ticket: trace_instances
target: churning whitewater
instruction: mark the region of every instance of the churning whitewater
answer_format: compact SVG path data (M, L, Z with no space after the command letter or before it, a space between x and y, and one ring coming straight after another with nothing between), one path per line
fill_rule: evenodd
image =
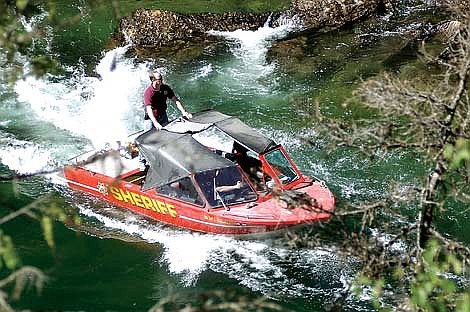
M142 94L148 83L148 70L159 67L171 85L176 66L164 66L152 62L140 63L126 57L127 46L108 51L96 68L96 76L87 76L81 64L68 69L67 75L60 77L48 77L37 79L31 77L18 81L15 87L18 104L14 115L10 116L10 120L18 119L31 126L31 136L21 139L9 134L1 135L0 161L12 170L22 174L46 170L65 164L67 160L78 153L112 144L141 129L143 116ZM180 277L184 285L193 285L203 271L210 270L224 274L253 290L274 298L313 298L319 295L327 297L344 289L353 274L350 263L345 263L336 256L334 250L292 250L285 246L276 246L268 241L237 240L233 238L180 231L158 224L150 223L146 219L115 208L68 191L57 184L57 188L72 206L76 207L85 220L81 227L92 233L114 232L114 236L125 240L136 239L149 243L162 245L165 252L155 260L155 265L166 264L170 272ZM266 64L265 55L272 41L298 29L298 25L288 23L277 28L263 27L256 31L213 32L228 39L233 56L229 60L221 61L208 59L193 68L186 78L188 85L211 79L213 85L224 91L226 97L264 97L276 93L276 79L264 84L261 78L269 77L275 69L274 64ZM274 134L278 142L285 144L287 148L300 145L289 133L265 127L262 132ZM191 94L179 94L190 111L205 108L204 104L190 99ZM326 281L321 288L312 287L319 280ZM170 111L170 117L177 117L175 111ZM44 131L44 123L49 131ZM103 209L93 209L98 205Z

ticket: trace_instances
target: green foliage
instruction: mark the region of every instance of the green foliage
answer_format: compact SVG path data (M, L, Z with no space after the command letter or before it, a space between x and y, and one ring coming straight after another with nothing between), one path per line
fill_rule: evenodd
M0 230L0 270L4 267L9 270L13 270L17 268L20 264L20 260L17 254L13 243L10 236L4 235L3 231Z
M196 299L197 302L193 303L194 299L194 294L191 294L191 298L187 298L184 305L177 303L176 295L170 295L161 299L156 305L149 309L149 312L154 312L177 311L181 312L188 311L206 311L223 312L256 311L260 312L277 311L288 311L276 303L263 296L257 298L247 297L242 295L240 296L224 290L215 290L199 294ZM181 299L181 294L177 296Z
M458 301L457 306L455 311L458 312L466 312L470 311L470 293L465 293Z
M58 74L59 70L59 63L54 59L50 56L46 55L43 55L32 58L31 61L32 69L31 67L32 74L38 77L42 76L48 73Z
M22 22L33 16L37 16L43 9L40 4L27 0L19 0L15 1L0 1L0 52L4 53L6 59L0 59L0 65L8 69L9 83L13 83L25 74L21 65L17 64L17 57L18 53L27 56L30 60L31 74L37 76L41 76L47 73L56 73L58 70L58 62L54 60L51 56L46 55L46 51L34 51L35 45L35 41L41 40L44 30L38 29L27 29ZM48 17L51 21L54 17L49 9Z
M353 291L356 296L359 296L364 286L370 287L372 300L371 302L374 308L380 311L390 311L391 309L385 306L381 303L381 299L383 295L383 288L385 284L384 278L373 279L363 274L362 274L355 278L353 287Z
M52 250L55 246L53 232L53 224L52 219L48 216L43 216L41 219L41 225L43 232L44 238L49 246Z
M27 7L29 3L29 0L17 0L16 3L17 8L21 11L25 10Z
M410 286L411 292L411 302L416 310L433 311L448 311L453 310L454 305L458 309L464 308L469 304L468 300L469 292L463 293L459 293L455 282L446 277L449 272L458 275L462 274L462 264L454 254L450 254L435 241L431 240L423 253L421 265L418 267L416 276L412 281Z
M0 228L0 270L3 269L2 276L9 275L0 280L0 296L4 296L0 301L0 311L14 311L9 305L9 300L19 300L25 289L34 287L39 293L47 279L41 270L31 266L23 266L10 236L5 235ZM54 200L50 200L50 196L43 196L18 209L12 208L14 211L1 218L0 223L0 227L4 224L20 216L27 216L39 221L42 231L44 239L51 250L55 250L54 229L54 219L66 223L74 222L80 224L80 218L78 214L67 215L62 206ZM12 286L12 292L9 296L3 290L8 286Z
M365 287L370 290L371 303L374 308L379 311L391 311L393 307L386 304L384 300L384 289L394 283L402 283L405 281L410 281L406 288L410 289L409 297L403 303L409 302L412 311L469 311L470 303L470 291L458 289L456 282L449 278L453 275L457 277L464 272L462 263L456 255L448 252L444 247L438 244L435 240L431 240L422 254L421 261L415 266L410 267L411 270L406 270L402 267L398 266L393 270L390 276L376 278L362 274L356 277L353 286L354 295L359 296Z
M445 158L450 162L450 169L457 169L463 167L470 168L470 140L466 139L458 139L454 145L449 144L445 146L444 154Z
M43 233L44 238L50 249L55 249L55 244L53 228L54 228L54 220L58 220L64 223L69 223L80 224L80 217L77 215L67 216L63 208L58 206L55 201L46 202L43 207L39 207L42 214L40 220L41 226Z

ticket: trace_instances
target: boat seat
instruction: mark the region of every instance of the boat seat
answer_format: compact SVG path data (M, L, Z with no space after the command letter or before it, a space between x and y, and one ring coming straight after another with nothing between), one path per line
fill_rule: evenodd
M104 156L96 157L96 160L93 161L84 165L84 168L92 172L98 173L115 178L119 177L123 174L134 170L140 168L139 159L137 158L130 159L123 157L116 153L111 152L103 155Z

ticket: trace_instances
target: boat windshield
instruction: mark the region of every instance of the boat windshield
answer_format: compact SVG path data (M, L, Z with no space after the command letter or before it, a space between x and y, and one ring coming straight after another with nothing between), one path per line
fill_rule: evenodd
M190 178L189 177L185 177L181 179L171 183L160 186L156 188L157 193L173 198L174 198L201 206L203 206L203 202L200 196L196 190Z
M195 178L209 204L213 207L219 207L223 206L226 207L230 205L253 201L256 200L257 196L255 192L237 167L233 166L220 169L201 172L196 174Z
M296 171L293 167L291 163L282 152L279 148L266 154L265 153L265 158L272 168L283 185L289 184L289 183L298 179L299 177Z

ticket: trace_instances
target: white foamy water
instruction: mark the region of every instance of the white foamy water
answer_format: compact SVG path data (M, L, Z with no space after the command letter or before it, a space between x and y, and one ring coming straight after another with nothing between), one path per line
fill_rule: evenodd
M204 65L200 68L198 70L195 75L191 80L193 80L193 81L201 78L205 78L209 76L213 71L213 65L211 64L206 64L208 65Z
M293 20L286 20L283 24L277 27L269 27L269 21L263 26L255 31L238 29L234 31L209 31L210 34L223 37L231 43L230 47L232 52L236 59L226 68L222 76L223 83L221 82L222 87L230 91L238 88L243 91L246 88L253 88L257 95L270 94L273 88L272 82L267 85L263 85L259 80L270 75L275 69L275 65L266 63L266 55L274 40L284 37L290 33L301 28L299 24Z
M221 36L233 42L231 50L234 55L244 64L249 66L242 68L251 73L255 72L258 75L262 75L268 73L273 69L272 66L266 66L265 58L269 48L274 40L284 37L294 31L298 30L302 27L293 20L286 20L286 22L277 27L269 27L269 21L262 27L258 28L256 31L244 30L239 29L231 32L225 31L210 31L211 34Z
M144 81L148 80L145 64L135 66L131 60L123 58L128 47L122 47L108 52L98 65L96 71L99 77L89 77L82 73L79 68L75 68L71 78L55 79L36 79L31 77L18 81L15 87L19 101L29 106L38 119L51 123L60 128L67 130L76 135L88 138L95 147L100 147L109 142L113 142L126 136L137 128L142 105L141 95L145 86Z
M224 246L230 246L231 239L227 237L208 235L192 232L179 231L153 225L151 225L143 218L136 216L133 218L126 217L125 220L115 218L101 214L99 212L84 206L79 206L80 212L84 215L97 219L102 225L110 229L122 231L126 235L137 236L149 243L158 243L163 245L165 250L162 260L167 263L170 271L175 274L182 274L183 278L183 282L189 285L195 282L201 272L207 268L208 262L211 253L215 250Z
M123 240L132 240L128 237L137 237L149 243L161 244L164 248L163 255L155 260L156 264L166 263L170 272L180 277L183 285L190 286L196 283L200 274L207 269L223 274L238 281L243 285L253 290L274 298L293 297L312 298L318 295L331 296L334 291L338 291L346 287L345 282L350 281L353 273L348 267L349 265L336 256L334 250L292 250L287 247L276 247L271 245L266 241L239 240L226 236L196 233L182 230L171 229L150 223L144 218L134 217L126 212L119 218L106 215L102 213L103 209L99 212L87 206L79 205L80 212L90 218L98 220L100 224L110 231L117 231L121 233ZM328 280L329 285L327 289L307 285L321 281ZM292 268L303 273L293 277L289 272Z
M18 140L6 136L0 138L0 162L11 168L14 168L19 174L27 174L45 170L53 168L54 162L49 151L32 142Z

